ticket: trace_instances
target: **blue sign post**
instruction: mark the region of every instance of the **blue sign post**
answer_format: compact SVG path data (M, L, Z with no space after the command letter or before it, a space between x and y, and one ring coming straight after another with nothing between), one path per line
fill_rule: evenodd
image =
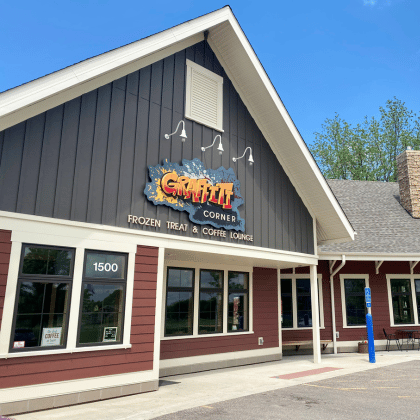
M373 321L371 313L371 292L370 288L366 287L365 290L365 295L366 307L368 308L368 312L366 315L366 323L368 343L369 357L369 361L370 363L374 363L376 362L375 355L374 338L373 329Z

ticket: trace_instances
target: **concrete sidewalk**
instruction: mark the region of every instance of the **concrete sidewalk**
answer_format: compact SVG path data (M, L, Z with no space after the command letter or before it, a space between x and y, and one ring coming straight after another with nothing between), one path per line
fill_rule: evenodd
M323 355L321 364L315 365L312 361L312 356L286 356L282 361L265 363L240 367L163 378L159 391L97 402L21 415L10 416L17 420L142 420L151 419L166 414L258 393L339 376L414 360L420 360L420 352L416 350L406 351L376 352L376 364L369 364L368 355L354 353L333 355Z

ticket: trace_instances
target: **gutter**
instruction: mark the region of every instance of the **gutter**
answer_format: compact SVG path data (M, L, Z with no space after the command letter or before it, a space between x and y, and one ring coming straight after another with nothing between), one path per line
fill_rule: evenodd
M333 270L333 268L337 260L332 260L329 265L330 273L330 290L331 298L332 320L332 324L333 344L334 354L337 354L336 320L335 315L335 307L334 286L334 282L333 278L341 269L345 265L346 261L344 253L341 257L341 264L337 268Z

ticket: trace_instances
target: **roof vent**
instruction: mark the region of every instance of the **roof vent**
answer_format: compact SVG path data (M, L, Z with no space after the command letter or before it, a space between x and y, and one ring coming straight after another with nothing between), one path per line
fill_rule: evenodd
M193 120L204 125L222 132L223 106L223 78L201 66L187 59L186 104L185 114L186 118Z

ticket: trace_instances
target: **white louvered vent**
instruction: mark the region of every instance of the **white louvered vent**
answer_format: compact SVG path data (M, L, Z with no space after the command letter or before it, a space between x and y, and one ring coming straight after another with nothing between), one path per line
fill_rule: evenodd
M223 115L223 78L220 76L187 59L187 74L186 97L186 118L193 120L207 126L215 129L219 131L223 131L222 123Z

